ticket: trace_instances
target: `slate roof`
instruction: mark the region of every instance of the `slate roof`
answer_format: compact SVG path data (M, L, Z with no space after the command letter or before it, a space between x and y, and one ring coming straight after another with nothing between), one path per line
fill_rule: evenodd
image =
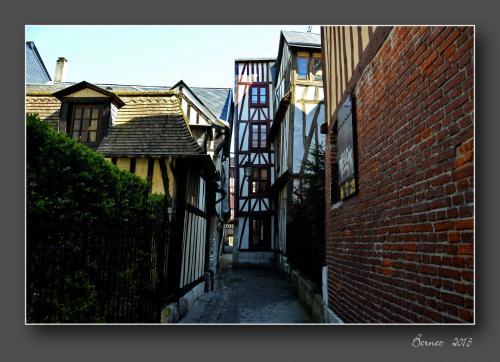
M192 136L182 115L179 101L176 95L138 96L121 97L125 104L119 111L114 125L96 150L108 157L128 156L133 157L161 157L168 156L181 157L200 156L206 154Z
M192 136L183 118L179 101L176 95L166 93L171 92L170 87L162 86L152 86L105 84L93 84L110 92L117 93L125 104L117 113L117 118L113 119L114 124L106 137L102 141L97 150L108 157L129 156L145 157L174 156L195 156L204 155L205 153ZM224 120L228 117L229 108L232 100L232 93L230 88L212 88L194 87L190 88L214 115ZM32 112L39 102L47 103L47 97L54 99L55 106L59 107L59 103L53 94L78 84L73 82L51 82L44 84L26 84L26 91L28 96L27 111ZM39 95L44 95L42 100ZM58 113L54 115L58 118Z
M92 83L95 85L108 91L113 92L136 92L159 91L165 91L170 89L170 87L158 86L127 85L112 84L100 83ZM27 81L26 88L28 93L53 93L77 84L76 82L54 82L43 84L34 84Z
M215 116L223 120L227 120L228 115L229 107L232 97L231 88L212 88L190 87L190 88L196 95Z
M229 122L228 117L229 108L232 98L232 92L230 88L217 88L191 87L190 88L212 113L219 118ZM137 92L160 91L166 91L171 89L171 87L163 86L122 85L114 84L103 84L93 83L97 86L111 92ZM53 93L69 87L75 85L75 82L58 82L43 84L31 84L27 81L26 88L27 93Z
M41 57L33 41L27 41L25 49L25 74L27 83L45 83L51 81L50 75L47 70Z
M303 32L291 31L281 31L284 37L289 46L302 46L309 47L313 46L317 47L321 47L321 38L320 34Z

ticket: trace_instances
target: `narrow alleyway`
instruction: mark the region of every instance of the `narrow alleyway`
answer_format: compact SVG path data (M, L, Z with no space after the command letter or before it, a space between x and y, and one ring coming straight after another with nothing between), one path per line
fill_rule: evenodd
M237 269L227 268L217 275L217 292L204 293L195 305L179 323L307 323L312 322L305 311L299 303L294 292L278 272L269 268L253 268Z

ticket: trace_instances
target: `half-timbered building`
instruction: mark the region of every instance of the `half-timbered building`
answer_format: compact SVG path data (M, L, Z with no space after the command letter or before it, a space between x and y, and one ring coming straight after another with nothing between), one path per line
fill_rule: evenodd
M213 277L216 272L224 236L224 223L229 217L229 199L228 195L229 173L229 157L231 133L231 127L233 112L232 93L230 89L224 88L191 88L181 80L171 88L179 92L181 107L193 136L206 153L210 156L215 167L216 177L213 183L207 186L214 189L215 201L206 205L211 208L209 221L210 225L208 235L208 268Z
M273 214L269 190L274 180L274 154L267 141L268 136L274 111L272 99L273 87L273 79L275 59L264 59L239 59L235 61L235 106L234 119L235 135L234 139L235 165L235 217L237 221L235 229L236 246L232 261L236 264L259 264L272 265L274 256L273 229Z
M156 87L103 84L56 82L43 82L26 84L26 113L37 113L43 122L47 122L56 130L65 133L100 153L120 169L129 171L149 181L151 193L166 194L172 199L172 221L176 229L176 240L171 246L168 263L168 289L178 298L206 280L207 272L213 275L216 269L218 247L222 240L222 223L224 216L225 185L228 178L224 168L229 158L230 124L232 120L232 90L225 88L190 88L181 81L173 87Z
M290 212L291 205L301 201L301 185L306 160L310 159L314 148L323 144L323 136L320 132L320 127L325 121L323 94L321 41L319 34L290 31L281 31L274 83L274 115L269 134L269 140L275 155L275 179L272 185L272 193L276 211L275 232L273 236L280 262L285 262L287 253L287 229L294 220Z

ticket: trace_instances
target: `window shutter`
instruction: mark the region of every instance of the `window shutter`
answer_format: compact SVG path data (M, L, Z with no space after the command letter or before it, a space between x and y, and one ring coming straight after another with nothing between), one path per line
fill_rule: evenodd
M69 126L67 120L70 118L69 113L69 106L67 102L63 102L61 103L60 114L60 119L59 132L65 133L69 134Z

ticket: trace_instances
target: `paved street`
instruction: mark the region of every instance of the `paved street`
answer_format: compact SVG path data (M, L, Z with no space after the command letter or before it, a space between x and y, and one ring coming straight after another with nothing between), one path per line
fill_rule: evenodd
M216 292L204 293L195 305L179 323L306 323L311 323L311 321L299 303L296 296L290 287L278 272L272 269L227 269L218 274Z

